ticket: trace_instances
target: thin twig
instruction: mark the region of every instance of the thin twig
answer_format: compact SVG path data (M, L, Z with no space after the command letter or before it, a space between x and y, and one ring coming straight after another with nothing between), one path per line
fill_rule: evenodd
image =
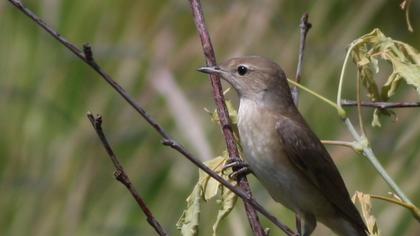
M415 206L411 204L404 202L399 199L382 196L379 195L369 194L371 198L377 199L389 202L395 204L399 205L411 211L411 212L416 219L420 222L420 209L419 209Z
M356 86L357 110L359 126L361 134L361 135L366 137L367 138L363 122L361 104L360 106L361 100L361 96L360 81L359 77L360 79L359 74L356 80ZM358 69L358 73L360 73L359 71Z
M407 108L420 107L420 102L377 102L365 101L361 101L359 106L366 107L377 108L382 109L401 108ZM345 107L357 106L357 101L343 99L341 100L341 104L344 108Z
M94 116L89 112L87 116L96 132L110 158L113 163L116 170L114 173L115 178L127 188L147 218L147 222L152 226L159 235L163 236L167 236L167 233L160 224L149 209L143 199L137 191L126 173L123 168L108 141L103 131L102 126L102 117L98 115Z
M345 113L345 111L335 103L331 100L312 90L288 78L287 79L288 83L289 83L314 96L321 100L327 104L333 107L340 113L343 112Z
M300 43L298 61L296 74L296 78L295 79L297 83L300 83L302 75L303 67L304 50L305 48L307 34L310 29L311 29L312 25L308 20L309 16L308 13L304 13L304 14L301 19L300 24ZM299 90L295 85L291 90L293 99L296 106L297 104L298 106L299 96Z
M372 149L369 145L369 143L366 138L359 135L351 122L349 118L345 118L343 121L355 140L362 145L362 153L370 162L376 170L381 176L389 186L396 194L400 198L407 204L413 205L417 209L418 209L413 203L405 194L396 183L389 175L381 164L378 160ZM420 222L420 218L416 218L419 222Z
M172 148L182 154L195 165L222 184L251 205L274 224L284 231L288 235L298 235L266 210L262 205L257 202L249 195L228 182L201 162L191 154L181 145L174 140L136 101L129 96L121 86L112 79L110 75L105 72L94 60L92 51L89 45L84 45L84 53L73 44L63 37L27 8L18 0L7 0L24 14L33 20L38 25L41 27L93 69L117 92L136 110L138 114L142 116L163 138L163 144Z
M343 146L351 148L356 151L361 151L356 142L343 141L333 140L321 140L322 143L326 145L334 145Z
M342 110L338 112L339 117L340 117L355 140L355 141L359 143L363 151L361 152L369 161L384 180L395 193L399 197L405 202L409 204L414 205L412 202L405 194L391 177L386 171L377 158L375 154L370 146L366 136L361 135L357 132L352 123L342 108L342 92L345 72L350 54L354 47L360 44L361 40L356 40L352 42L347 50L340 75L338 88L337 95L336 105Z
M229 158L234 159L240 156L234 136L228 111L225 102L222 87L219 76L215 74L211 74L209 75L213 91L213 96L216 105L221 127L224 135L229 155ZM199 34L207 66L213 66L217 65L214 50L211 41L209 33L206 26L202 9L201 4L199 0L189 0L191 7L196 27ZM259 220L257 213L250 204L244 201L246 213L248 218L248 220L255 235L264 236L265 232ZM243 175L238 177L238 185L247 195L252 196L251 190L248 182L246 176Z

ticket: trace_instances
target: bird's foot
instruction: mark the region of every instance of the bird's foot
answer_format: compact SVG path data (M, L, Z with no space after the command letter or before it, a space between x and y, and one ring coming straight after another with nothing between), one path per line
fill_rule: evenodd
M238 157L234 157L236 158L230 158L224 166L222 170L223 172L230 168L233 170L231 174L229 174L229 178L236 180L240 177L245 176L251 173L252 173L252 171L247 163Z

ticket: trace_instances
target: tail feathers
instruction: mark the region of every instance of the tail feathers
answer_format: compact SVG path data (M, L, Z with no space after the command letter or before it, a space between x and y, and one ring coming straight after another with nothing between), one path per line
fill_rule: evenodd
M337 217L338 218L318 219L337 234L341 236L368 236L369 234L367 229L365 225L356 225L343 218Z

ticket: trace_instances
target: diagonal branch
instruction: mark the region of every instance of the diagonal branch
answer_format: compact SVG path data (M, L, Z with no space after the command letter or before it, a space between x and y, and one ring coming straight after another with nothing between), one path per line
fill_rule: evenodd
M211 74L209 75L213 91L213 95L216 105L221 126L225 139L230 159L237 158L239 157L239 152L235 141L227 108L225 102L219 75ZM200 37L203 50L207 66L213 66L217 65L214 51L205 22L201 5L200 0L190 0L190 4L192 9L195 24ZM255 235L262 236L266 235L255 210L250 204L245 201L244 203L249 222ZM248 182L245 176L239 176L238 181L239 186L247 195L252 196L251 190Z
M167 232L165 231L149 209L143 199L137 191L120 163L108 141L103 131L102 126L102 117L98 115L94 117L89 111L87 116L96 132L110 158L113 163L116 170L114 173L115 178L125 186L129 191L147 218L147 222L151 225L160 236L168 236Z
M288 235L298 235L294 232L270 213L260 204L248 194L239 189L228 182L201 162L191 154L181 145L174 140L136 101L130 97L126 91L117 83L113 80L111 76L106 72L95 62L91 48L89 45L84 45L83 51L63 37L36 15L22 4L20 0L7 0L23 13L34 21L38 25L46 31L53 37L62 44L99 74L113 89L117 92L136 110L138 114L142 116L163 139L163 144L172 148L180 153L194 164L205 172L210 176L215 179L244 200L251 205L274 224L284 231Z

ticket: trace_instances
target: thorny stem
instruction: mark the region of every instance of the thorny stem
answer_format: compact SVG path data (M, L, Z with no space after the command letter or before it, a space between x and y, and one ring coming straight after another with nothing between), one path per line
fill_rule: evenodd
M96 132L104 147L109 157L113 163L116 171L114 173L115 178L127 188L147 218L147 222L151 225L160 236L167 236L168 234L162 227L149 209L141 196L137 191L126 173L123 167L120 163L105 135L102 128L102 116L95 116L88 112L87 116Z

